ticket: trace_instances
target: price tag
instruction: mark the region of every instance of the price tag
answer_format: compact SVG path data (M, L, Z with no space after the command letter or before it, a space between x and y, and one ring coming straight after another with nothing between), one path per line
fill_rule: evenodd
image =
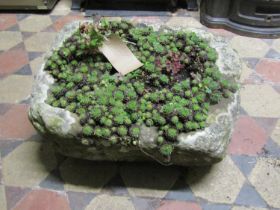
M136 57L127 46L121 39L120 37L114 34L112 34L104 41L102 46L99 49L112 65L120 74L125 75L137 69L143 65Z

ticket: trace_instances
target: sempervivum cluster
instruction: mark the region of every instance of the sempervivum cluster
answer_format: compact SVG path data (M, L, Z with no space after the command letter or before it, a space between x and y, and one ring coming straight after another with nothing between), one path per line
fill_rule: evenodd
M45 68L55 79L55 83L50 90L47 102L52 106L66 109L78 115L83 128L79 138L83 144L94 145L106 142L110 145L120 144L127 146L137 146L141 126L156 127L158 131L157 141L159 149L163 156L170 156L179 133L189 132L205 128L210 106L218 103L224 98L232 97L232 93L236 91L236 85L222 75L216 65L217 54L215 50L209 46L207 42L200 38L195 33L180 31L155 31L150 27L145 26L137 27L126 21L115 21L109 22L103 19L97 27L92 24L82 25L71 37L66 40L61 48L54 52L47 62ZM98 50L104 38L111 34L118 34L135 55L144 65L140 68L124 76L120 76L109 62Z

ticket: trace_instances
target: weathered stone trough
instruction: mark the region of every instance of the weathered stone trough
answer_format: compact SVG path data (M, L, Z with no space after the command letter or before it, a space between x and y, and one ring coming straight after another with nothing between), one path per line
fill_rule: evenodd
M92 145L82 144L77 141L78 135L82 128L76 115L64 109L52 107L45 102L49 88L55 81L48 72L43 71L45 62L41 67L35 79L35 84L33 89L29 117L35 128L44 136L46 140L51 141L58 152L66 156L99 161L144 161L155 160L163 164L168 165L172 164L185 166L192 165L207 165L215 163L221 160L225 156L233 128L234 121L238 112L239 100L239 95L238 91L231 97L227 99L223 99L219 104L212 106L207 121L209 126L201 130L193 132L179 134L177 138L177 142L174 146L174 151L168 160L161 155L158 151L156 142L157 132L154 127L150 127L142 126L138 145L127 147L118 144L111 146L105 144L97 145ZM241 66L239 58L235 51L229 47L226 41L222 38L202 30L189 28L183 30L193 31L208 41L210 46L218 51L218 59L216 63L223 74L238 82ZM64 28L59 34L55 42L51 51L46 54L45 60L47 60L54 50L60 47L64 40L70 36L79 26L79 22L74 22ZM156 25L152 27L158 28Z

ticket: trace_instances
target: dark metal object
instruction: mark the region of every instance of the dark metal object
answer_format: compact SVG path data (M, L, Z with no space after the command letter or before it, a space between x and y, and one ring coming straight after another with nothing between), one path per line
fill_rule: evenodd
M90 9L86 9L85 12L85 16L89 17L94 16L102 16L113 17L118 16L122 17L139 16L170 16L173 14L169 11L146 11L140 10L136 11L126 10L102 10Z
M72 4L71 9L74 10L80 10L82 8L82 4L86 1L84 0L72 0Z
M275 38L280 37L280 0L213 0L202 0L200 7L200 14L201 22L205 25L209 27L218 28L224 28L242 35L250 35L256 37L260 37Z
M198 9L197 1L195 0L188 0L187 3L187 9L191 11L197 11Z
M76 9L78 4L84 4L86 12L86 16L96 15L111 16L115 16L115 15L119 16L142 15L140 16L147 15L161 15L166 14L166 12L174 11L176 8L178 0L154 0L150 1L144 0L83 0L85 1L78 0L74 0L72 5L72 9L74 5Z
M52 9L55 5L58 0L0 0L0 10L34 10L47 11Z
M186 8L186 7L190 10L197 10L197 5L196 0L151 0L153 1L147 0L72 0L72 9L77 10L85 9L86 16L98 15L105 16L166 16L166 15L170 16L172 11L174 11L178 8Z

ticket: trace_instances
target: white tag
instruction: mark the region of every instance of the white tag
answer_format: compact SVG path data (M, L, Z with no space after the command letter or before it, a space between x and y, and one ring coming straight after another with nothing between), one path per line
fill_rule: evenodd
M135 56L130 50L125 43L121 40L119 36L113 34L108 37L108 39L104 41L102 46L99 49L117 71L123 75L125 75L137 69L143 65Z

